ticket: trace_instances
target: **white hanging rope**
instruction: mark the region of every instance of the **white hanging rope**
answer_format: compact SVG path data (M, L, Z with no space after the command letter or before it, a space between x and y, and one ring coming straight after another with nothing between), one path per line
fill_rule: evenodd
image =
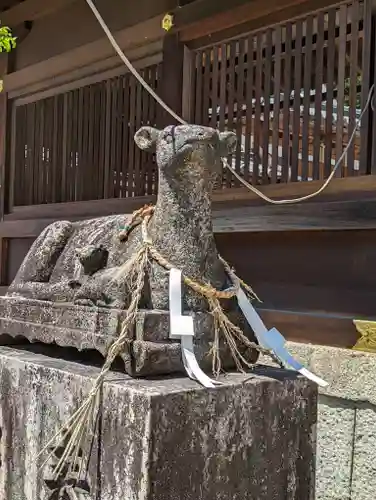
M331 181L347 153L355 137L356 132L359 128L363 117L370 105L374 89L374 85L372 85L369 91L365 106L355 124L354 128L347 145L343 152L337 161L331 173L320 188L316 191L304 196L292 199L278 200L271 199L254 186L249 183L244 179L231 167L226 159L222 158L223 165L233 174L236 179L248 189L265 201L271 204L278 205L293 204L308 200L322 193L327 187ZM174 112L155 92L142 77L126 56L116 41L110 30L95 6L92 0L86 0L86 1L99 23L109 40L111 44L125 65L132 74L149 93L175 120L181 124L187 125L187 122Z
M361 124L361 121L371 102L372 94L373 96L374 85L372 85L368 94L366 104L360 115L358 120L357 120L347 145L336 163L331 173L321 187L316 191L304 196L292 199L280 200L274 200L268 197L241 177L234 169L229 166L226 159L225 166L230 169L233 175L246 187L252 191L265 201L275 205L290 204L301 202L312 198L322 193L330 183L348 151L355 137L357 131Z
M140 83L161 106L177 121L182 124L187 124L184 120L171 109L155 92L142 77L126 56L116 41L110 30L101 16L94 4L92 0L86 0L87 4L88 4L99 23L109 40L111 44L127 68Z

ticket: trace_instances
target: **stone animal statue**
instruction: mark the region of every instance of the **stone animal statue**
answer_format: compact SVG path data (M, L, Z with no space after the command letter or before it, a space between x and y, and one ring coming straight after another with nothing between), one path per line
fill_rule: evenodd
M236 135L231 132L219 133L211 128L189 125L183 126L170 126L161 131L148 127L141 128L135 135L136 144L145 151L155 151L159 170L159 190L154 215L150 223L149 234L156 248L172 263L193 279L211 283L216 289L222 289L228 282L215 245L212 227L211 198L212 186L221 170L220 158L231 153L236 145ZM119 239L120 227L125 224L123 214L75 223L59 221L46 228L32 246L7 294L29 297L40 300L71 302L124 309L129 301L124 284L118 281L106 291L106 285L120 265L133 254L141 242L141 227L135 228L126 243L121 243ZM149 277L149 294L145 289L144 308L168 310L168 273L157 264L152 264ZM186 310L200 310L205 307L201 298L186 289L185 298Z
M202 283L209 283L218 290L226 289L230 284L216 247L212 227L211 194L213 186L221 172L221 158L232 153L236 145L236 135L230 131L221 133L211 128L193 125L168 126L163 130L143 126L135 135L135 142L143 151L155 151L159 174L159 187L154 213L148 225L148 234L155 248L171 263L187 276ZM126 221L126 216L115 215L81 222L58 221L46 228L33 244L8 291L8 297L30 299L55 303L72 303L78 305L123 310L129 306L130 296L127 280L119 274L119 269L142 245L141 226L134 227L125 243L120 241L119 234ZM139 308L151 311L169 311L168 271L155 262L151 260ZM195 313L205 313L208 308L206 300L184 286L183 291L183 311ZM236 301L230 300L226 308L238 312Z

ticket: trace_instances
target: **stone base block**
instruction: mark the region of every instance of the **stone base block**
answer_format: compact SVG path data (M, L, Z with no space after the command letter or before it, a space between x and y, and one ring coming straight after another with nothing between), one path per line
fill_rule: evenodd
M54 343L62 347L70 347L80 350L95 350L105 357L110 346L119 335L126 312L122 310L73 305L68 303L55 303L9 296L0 297L0 345L10 345L10 339L26 338L29 342ZM181 357L180 342L169 340L170 327L169 311L149 310L140 310L137 314L135 325L129 332L129 340L122 356L126 373L135 376L158 375L185 372ZM211 313L198 312L192 313L195 333L195 355L203 370L211 372L212 360L208 355L213 339L211 334L214 330L213 317ZM229 349L222 342L221 351L222 366L227 369L234 368L234 363ZM247 333L249 329L243 316L236 311L229 314L230 319ZM258 355L256 351L248 351L246 357L251 362L256 362Z
M71 493L63 473L54 480L48 468L38 471L46 456L36 460L37 454L88 393L98 369L80 365L8 347L0 347L0 460L0 499L5 500L52 500L56 498L76 498L86 500L313 500L316 412L316 388L306 380L287 370L258 367L253 374L229 374L223 378L224 385L208 390L186 378L136 379L112 372L107 378L101 393L100 410L87 476ZM63 496L65 490L75 496ZM83 447L83 460L88 450Z
M329 383L328 387L321 389L318 402L316 500L370 500L376 497L376 436L375 431L376 409L376 354L340 348L308 344L288 342L288 350L311 370L321 376ZM269 361L263 358L264 363Z

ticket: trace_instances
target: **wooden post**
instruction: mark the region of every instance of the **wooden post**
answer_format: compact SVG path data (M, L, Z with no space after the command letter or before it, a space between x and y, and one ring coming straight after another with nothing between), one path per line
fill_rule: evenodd
M367 174L376 174L376 127L375 112L371 108L365 116L365 123L362 124L364 128L366 124L368 128L367 141L367 146L364 153L365 157L361 158L361 164L365 160L367 169ZM376 18L375 11L371 2L371 0L367 0L367 3L372 5L372 10L368 14L371 18L371 31L368 44L370 45L369 58L370 62L369 73L369 89L372 84L376 84L376 77L375 79L376 67L375 59L376 57ZM376 101L375 95L376 91L375 88L372 100L374 104ZM364 98L363 98L361 103L365 103Z
M375 16L373 8L373 0L365 0L364 7L364 27L362 64L362 89L361 108L363 109L368 98L368 93L371 87L375 82L375 34L376 27L375 20ZM370 105L369 110L364 114L360 127L361 146L360 155L360 175L375 173L375 149L376 145L375 140L376 136L373 130L375 126L375 121L373 116L373 112ZM372 101L375 102L374 96Z
M8 107L7 96L6 92L3 90L0 94L0 219L3 220L5 212L7 208L8 196L7 189L5 184L6 178L6 144ZM8 54L3 53L0 57L0 80L7 73L9 57Z
M194 106L195 90L194 86L195 80L195 53L186 46L184 48L183 79L182 92L182 115L183 119L189 123L193 123L194 119Z
M159 95L174 112L181 116L182 112L183 78L184 46L179 40L177 34L167 34L164 39L163 46L162 79L158 86L159 90ZM160 128L173 124L177 124L175 119L159 106L157 123Z
M0 221L4 221L4 216L9 210L9 206L11 187L9 184L10 174L10 164L9 159L10 153L10 149L9 145L11 140L9 128L10 123L9 119L10 113L10 108L7 95L4 89L0 94ZM7 285L8 239L2 238L0 241L0 286ZM14 53L9 54L3 53L0 56L0 79L11 70L14 60ZM0 295L5 290L1 289Z

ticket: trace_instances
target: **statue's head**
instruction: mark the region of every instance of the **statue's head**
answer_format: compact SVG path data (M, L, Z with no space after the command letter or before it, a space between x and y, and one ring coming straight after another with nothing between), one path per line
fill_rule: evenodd
M234 152L237 143L236 136L233 132L219 132L213 128L195 125L181 125L177 126L168 126L162 131L149 126L142 127L135 135L135 141L139 148L143 150L156 153L156 158L159 169L167 176L178 175L190 171L194 177L199 175L212 177L219 173L221 168L220 158L225 157Z
M87 245L83 247L76 249L76 256L80 262L84 269L85 274L93 274L99 270L104 268L107 264L109 254L108 250L101 245Z

